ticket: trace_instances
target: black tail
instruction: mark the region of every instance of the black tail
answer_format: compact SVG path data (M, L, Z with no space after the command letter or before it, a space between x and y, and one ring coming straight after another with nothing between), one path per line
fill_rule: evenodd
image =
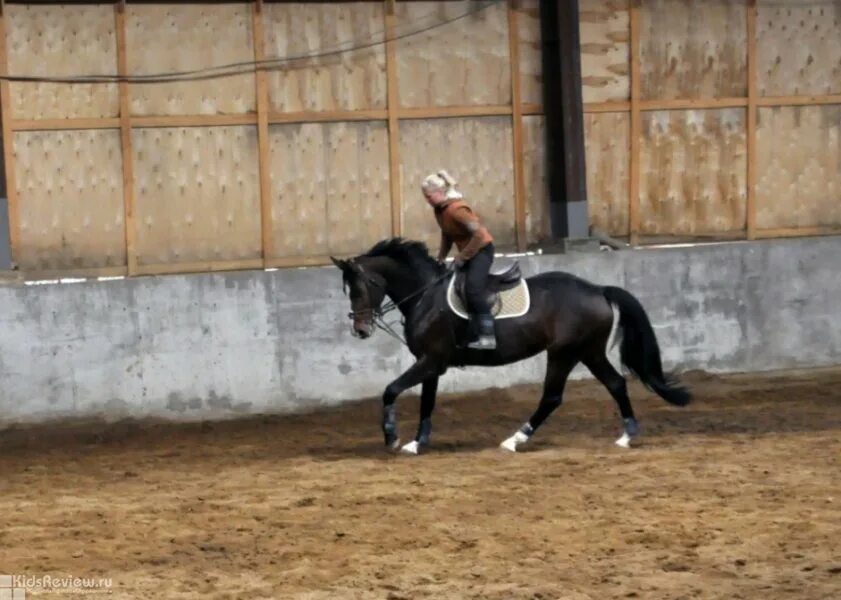
M608 302L617 306L620 314L619 326L622 333L622 340L620 348L621 360L645 385L669 403L679 406L686 406L691 400L691 396L687 389L671 378L664 375L662 367L660 349L649 319L642 305L633 295L621 288L608 286L604 288L604 295Z

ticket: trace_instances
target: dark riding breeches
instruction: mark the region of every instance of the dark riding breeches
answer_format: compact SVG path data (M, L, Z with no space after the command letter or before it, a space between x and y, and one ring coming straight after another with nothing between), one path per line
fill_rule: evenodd
M487 302L486 283L494 257L494 245L490 242L480 250L473 258L466 262L463 268L466 272L465 283L465 293L469 312L478 315L491 315L491 308Z

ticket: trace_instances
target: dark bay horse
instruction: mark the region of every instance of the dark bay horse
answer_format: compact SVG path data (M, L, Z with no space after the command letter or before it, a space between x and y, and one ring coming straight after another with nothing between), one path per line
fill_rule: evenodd
M571 370L581 361L606 388L617 403L625 427L616 443L626 448L639 431L627 392L625 379L608 361L608 351L618 342L622 363L650 389L672 405L683 406L690 402L689 392L663 373L659 346L646 312L634 296L619 287L599 286L564 272L547 272L527 279L532 305L522 317L496 320L497 350L471 350L458 342L466 335L467 321L457 316L449 309L445 295L450 271L431 257L423 243L395 238L378 243L366 253L347 260L331 259L343 274L344 289L349 290L354 335L363 339L373 334L376 320L381 316L385 298L403 314L405 341L417 362L386 387L383 396L382 427L387 447L398 449L395 402L401 392L422 383L419 427L414 441L403 446L402 451L414 454L429 442L439 377L451 366L496 366L516 362L546 351L548 360L543 392L538 407L527 422L500 446L512 451L527 440L562 402L563 389Z

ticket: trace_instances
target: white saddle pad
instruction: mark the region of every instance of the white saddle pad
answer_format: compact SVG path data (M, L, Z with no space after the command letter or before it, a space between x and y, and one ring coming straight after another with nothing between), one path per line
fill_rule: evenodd
M525 279L521 279L517 286L499 293L492 307L492 313L495 319L513 318L525 315L530 307L530 298L529 289ZM456 277L451 277L447 291L447 299L450 309L461 318L468 319L468 312L461 299L456 293L454 285Z

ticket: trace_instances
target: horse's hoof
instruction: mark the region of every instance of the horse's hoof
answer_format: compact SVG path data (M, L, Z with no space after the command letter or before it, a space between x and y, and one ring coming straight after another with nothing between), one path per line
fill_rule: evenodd
M516 431L515 434L505 440L500 444L500 448L504 449L511 452L516 452L517 446L526 442L529 440L529 435L528 435L522 431Z
M623 433L621 437L615 441L615 444L620 447L628 449L631 447L630 442L632 438L627 433Z
M404 454L414 455L418 455L420 446L417 441L412 441L403 446L399 451Z
M500 448L512 452L516 452L517 442L513 436L503 441L500 445Z
M400 440L399 438L395 438L391 443L386 443L386 447L388 451L392 452L396 452L400 450L401 446Z

